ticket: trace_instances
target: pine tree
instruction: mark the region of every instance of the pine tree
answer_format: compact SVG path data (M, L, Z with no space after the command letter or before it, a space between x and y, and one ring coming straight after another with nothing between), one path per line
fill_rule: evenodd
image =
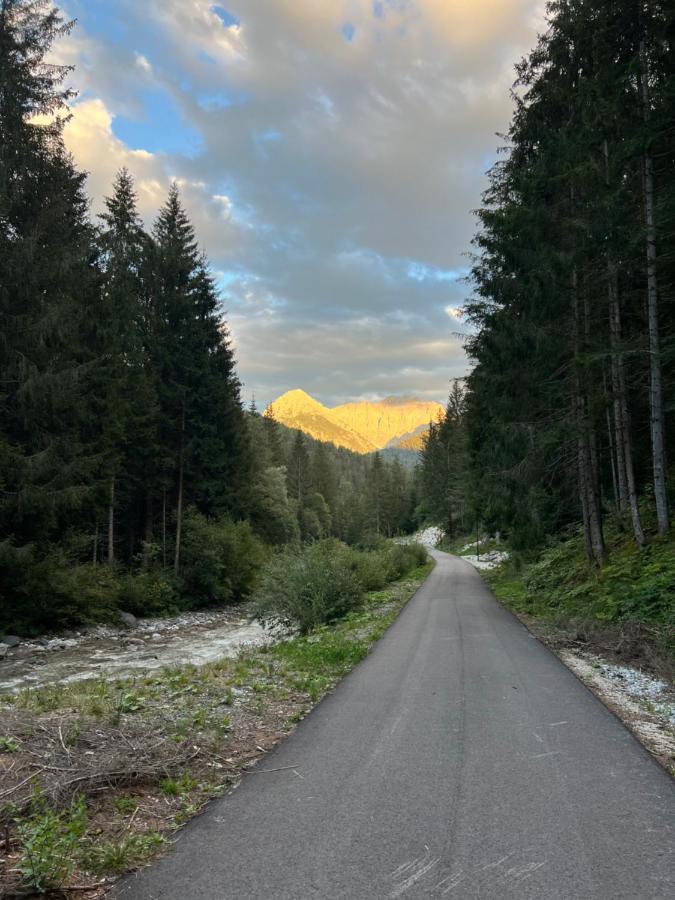
M174 573L179 573L183 514L187 502L193 502L202 513L212 514L228 510L238 512L244 503L242 493L250 471L248 435L228 332L219 312L217 294L204 257L199 253L193 227L180 201L178 187L174 184L155 224L151 290L152 350L156 370L159 374L160 440L163 451L162 468L154 484L150 483L146 533L151 534L153 500L162 481L168 483L175 498Z
M303 503L310 493L312 486L311 480L310 459L305 436L301 431L296 431L288 461L287 476L289 496L298 504L298 509L302 508Z
M69 69L46 62L54 42L72 28L46 0L2 0L0 7L0 315L3 325L0 341L0 460L4 487L0 504L0 541L32 542L45 549L67 520L90 497L96 462L96 448L86 442L86 427L91 418L85 385L93 357L86 341L86 324L98 292L93 231L86 217L87 203L83 192L84 176L77 172L63 145L63 117L73 93L62 86Z
M123 169L117 175L111 196L105 199L105 211L101 216L103 227L99 240L103 273L103 287L94 326L97 340L104 352L102 362L95 374L94 394L99 408L104 493L107 504L107 561L112 564L116 558L115 541L116 512L122 498L128 506L133 504L142 485L145 466L143 462L150 448L154 447L157 409L156 386L152 377L144 343L146 310L144 278L149 245L138 215L133 181L127 170Z

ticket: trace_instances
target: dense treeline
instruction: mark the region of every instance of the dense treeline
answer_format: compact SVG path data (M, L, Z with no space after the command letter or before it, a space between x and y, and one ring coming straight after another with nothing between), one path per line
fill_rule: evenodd
M64 147L63 128L71 92L63 86L70 69L46 62L54 41L72 28L46 0L0 0L0 505L0 627L43 628L104 617L120 607L140 614L238 598L249 592L268 548L334 536L353 543L407 529L411 517L409 484L403 469L338 451L285 432L273 420L243 411L233 355L214 280L174 184L149 234L141 223L131 175L120 171L97 221L90 220L83 176Z
M415 493L413 478L396 459L385 461L379 453L364 456L334 445L318 441L301 432L286 427L275 420L273 409L260 416L254 406L249 411L249 420L252 427L257 489L271 498L275 495L274 484L285 485L284 493L297 526L299 537L305 541L334 536L350 544L367 543L411 532L415 524ZM272 527L267 505L262 511L267 523L260 521L260 526L269 541L275 542L274 534L264 530Z
M466 390L461 380L454 379L444 414L437 422L430 422L428 433L424 437L415 479L419 503L416 510L416 517L420 525L430 523L441 525L449 538L464 534L473 526L473 509L470 502L468 468L468 440L465 417L466 411Z
M668 468L672 466L675 435L672 398L675 376L675 239L675 8L671 2L632 0L557 0L548 5L549 25L534 52L519 65L514 97L516 105L504 158L493 167L481 211L473 274L476 292L467 310L477 330L468 345L476 366L469 378L466 416L474 506L489 529L507 531L516 550L536 546L546 537L581 522L588 560L600 566L606 557L605 527L608 514L629 531L639 547L653 534L665 535L669 527Z

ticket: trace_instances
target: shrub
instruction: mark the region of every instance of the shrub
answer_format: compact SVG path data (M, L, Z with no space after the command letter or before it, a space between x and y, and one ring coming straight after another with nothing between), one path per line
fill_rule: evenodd
M178 612L180 606L177 586L171 575L164 570L151 570L135 573L128 573L119 579L117 602L120 608L137 616L169 615Z
M260 587L256 594L256 615L263 621L279 621L299 627L302 633L306 633L318 625L338 619L358 606L364 591L380 590L390 581L403 577L426 561L427 555L425 548L418 544L398 545L378 541L378 550L364 551L354 550L334 539L321 541L300 550L286 550L273 558L264 571Z
M228 518L208 519L194 510L189 510L185 515L181 578L183 596L186 604L192 608L215 603L238 601L249 595L254 586L265 555L264 547L253 531L248 522L234 522Z
M56 550L42 556L33 546L17 548L6 542L0 542L0 581L2 588L0 599L0 630L9 629L28 634L40 632L50 628L69 627L82 623L96 623L113 617L116 602L117 584L115 573L107 566L77 563L64 550Z
M265 568L255 599L256 615L263 621L272 622L277 621L298 627L305 634L318 625L336 620L357 606L361 600L363 590L354 570L353 559L347 547L333 539L319 542L299 550L287 550L274 557Z
M30 816L19 825L18 834L20 845L20 854L17 868L27 885L41 892L60 889L74 869L75 859L86 829L86 808L83 798L77 798L66 812L57 813L47 803L43 795L38 792L33 799L33 808Z
M389 573L389 565L386 552L374 552L354 552L354 570L357 578L365 591L381 590L390 580Z
M396 580L402 578L414 569L424 564L427 559L427 551L421 544L394 544L388 552L388 568L389 580Z

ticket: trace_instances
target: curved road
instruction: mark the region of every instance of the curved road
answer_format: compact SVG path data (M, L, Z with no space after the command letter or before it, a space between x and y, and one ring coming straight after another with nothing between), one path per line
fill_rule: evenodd
M451 898L490 900L646 900L675 897L675 785L619 721L495 599L471 564L435 551L437 567L374 650L259 767L269 769L292 765L299 768L249 778L185 829L172 852L155 865L119 883L112 896L132 900L377 900L381 898Z

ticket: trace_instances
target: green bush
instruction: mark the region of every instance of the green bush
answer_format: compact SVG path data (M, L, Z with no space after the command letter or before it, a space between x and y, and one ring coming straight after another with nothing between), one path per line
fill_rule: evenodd
M184 524L184 538L182 550L181 591L186 605L193 608L207 605L241 600L251 593L265 557L265 548L256 536L248 522L234 522L228 518L208 519L194 510L189 510L186 514Z
M365 591L381 590L390 580L390 568L387 553L383 551L359 552L353 551L353 566L356 577Z
M393 544L388 552L388 568L389 580L396 580L402 578L414 569L424 564L427 559L427 551L421 544Z
M0 631L11 630L24 634L32 634L55 628L71 627L83 623L92 624L113 618L116 604L117 584L115 574L108 566L78 563L61 550L42 555L32 546L16 548L7 542L0 542L0 583L2 587L0 598Z
M275 556L264 569L260 585L255 596L256 615L263 621L272 622L277 621L298 627L305 634L318 625L336 620L358 606L362 598L363 590L354 570L351 553L347 547L333 539L318 542L300 550L287 550Z
M337 620L358 606L365 591L381 590L388 582L403 577L426 561L426 550L419 545L400 545L378 542L379 549L368 551L353 550L333 538L296 550L286 550L273 558L264 571L260 587L256 593L256 615L263 621L278 621L298 627L305 634L317 625Z
M128 573L120 577L118 585L117 601L119 608L138 616L155 616L170 615L179 611L180 607L179 595L175 581L169 573L164 570L151 569L137 573Z

